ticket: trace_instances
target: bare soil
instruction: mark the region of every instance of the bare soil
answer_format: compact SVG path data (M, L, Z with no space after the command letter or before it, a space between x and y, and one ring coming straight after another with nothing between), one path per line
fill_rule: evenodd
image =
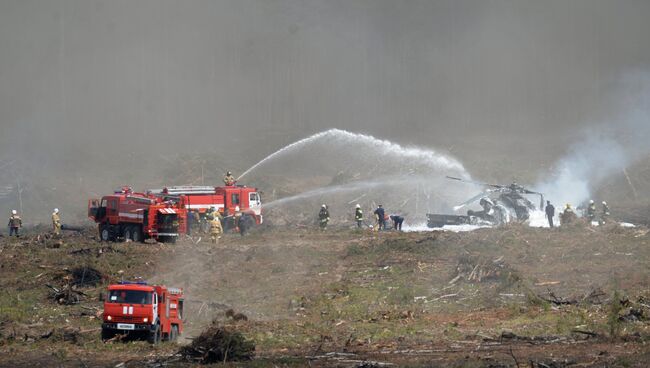
M185 344L214 320L243 334L256 344L256 358L250 362L225 365L351 367L388 365L422 367L575 367L579 366L644 367L649 357L650 282L650 236L646 228L625 229L614 225L596 229L582 225L550 230L514 225L496 229L483 229L468 233L429 232L410 233L358 231L340 226L323 232L309 228L268 228L245 237L227 233L217 246L188 239L174 244L99 243L92 232L52 239L36 230L20 239L0 237L0 366L127 366L187 366L176 354L180 346L166 343L155 346L139 341L101 343L99 335L101 306L99 295L109 282L137 279L184 288L187 302ZM52 298L53 289L68 284L79 267L89 267L103 274L99 284L74 286L80 301L69 305Z

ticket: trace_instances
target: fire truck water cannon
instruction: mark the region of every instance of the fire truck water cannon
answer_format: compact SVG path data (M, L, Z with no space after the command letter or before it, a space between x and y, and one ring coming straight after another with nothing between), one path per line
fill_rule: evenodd
M183 330L183 306L184 302L182 289L169 287L162 285L149 285L144 282L122 282L108 287L105 299L101 335L102 340L108 340L119 334L147 339L151 343L155 344L162 341L176 341Z

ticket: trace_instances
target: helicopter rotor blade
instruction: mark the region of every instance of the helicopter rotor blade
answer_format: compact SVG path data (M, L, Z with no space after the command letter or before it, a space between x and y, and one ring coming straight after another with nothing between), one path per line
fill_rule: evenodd
M505 186L493 184L486 183L469 180L456 177L448 176L446 176L447 179L459 181L461 182L473 184L483 186L487 186L497 188L504 188Z
M457 211L466 206L482 198L487 196L487 193L483 192L477 195L458 205L453 207L454 211Z

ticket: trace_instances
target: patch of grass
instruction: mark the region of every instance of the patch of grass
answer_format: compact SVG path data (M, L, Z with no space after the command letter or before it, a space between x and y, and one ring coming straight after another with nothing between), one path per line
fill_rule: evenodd
M414 290L405 286L401 287L398 287L391 289L387 296L386 301L391 304L401 306L407 305L413 303L415 295Z
M610 336L615 338L619 336L622 328L622 324L619 318L621 310L622 312L623 307L621 303L621 295L618 290L615 290L612 296L611 301L609 305L607 317L607 323L608 329Z
M15 294L7 292L0 298L0 320L5 320L24 323L29 322L34 313L35 305L38 299L38 294L34 291L29 293L25 292Z
M367 252L366 251L365 247L364 247L359 244L355 243L348 246L346 254L346 257L351 257L363 255Z

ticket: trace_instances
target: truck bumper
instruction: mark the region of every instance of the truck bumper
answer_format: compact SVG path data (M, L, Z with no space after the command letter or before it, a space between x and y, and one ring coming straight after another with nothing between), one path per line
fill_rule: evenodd
M145 324L131 324L129 325L133 325L133 329L126 329L118 328L118 323L103 323L102 325L102 329L107 330L112 330L128 332L131 331L154 331L156 326L157 325Z

